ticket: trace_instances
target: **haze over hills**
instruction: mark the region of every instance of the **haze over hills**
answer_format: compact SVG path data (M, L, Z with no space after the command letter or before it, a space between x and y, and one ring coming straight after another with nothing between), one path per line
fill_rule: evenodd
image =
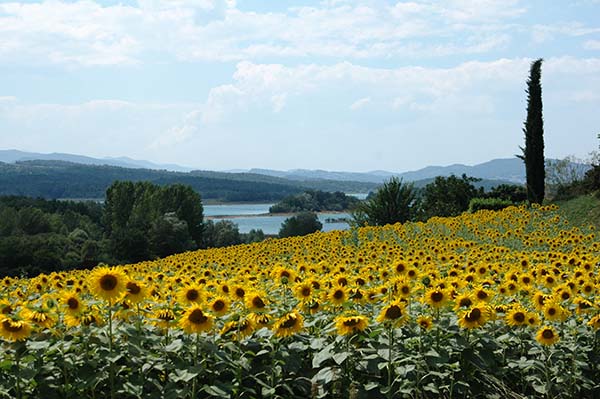
M93 175L99 177L104 183L90 191L90 195L98 195L106 184L113 180L132 178L136 180L161 180L165 183L174 180L192 181L197 188L208 189L207 183L211 181L220 187L227 180L227 191L231 190L233 182L274 185L268 190L278 187L276 197L286 192L305 189L316 189L326 191L368 192L394 175L407 181L414 182L417 187L422 187L433 180L436 176L465 175L484 179L476 185L487 188L504 183L522 184L525 180L525 169L521 159L497 159L473 166L458 164L447 166L429 166L418 170L399 173L378 170L364 173L354 172L297 169L285 171L258 168L247 170L213 171L195 170L175 164L157 164L149 161L132 159L127 157L111 158L95 158L81 155L61 153L44 154L14 150L0 150L0 162L8 163L3 171L12 175L14 185L16 174L24 174L26 170L30 172L44 170L43 174L57 182L61 180L54 174L59 173L64 178L74 172L78 165L95 166L94 170L89 172L88 178ZM16 187L0 190L4 193L22 192ZM138 169L134 176L127 170ZM32 177L23 176L24 184ZM165 172L158 178L157 171ZM205 198L213 197L212 191ZM16 170L9 165L20 166ZM65 189L64 195L72 190ZM220 197L214 193L216 198Z
M127 168L139 168L159 170L165 170L181 172L188 172L194 169L174 164L157 164L149 161L132 159L127 157L105 158L96 158L80 155L64 153L43 153L27 152L16 150L0 150L0 162L11 163L35 160L62 161L88 165L102 165L115 166Z
M234 169L222 172L204 171L199 171L192 168L174 164L159 164L144 160L137 160L126 157L110 158L95 158L81 155L62 153L52 153L48 154L10 150L0 150L0 162L11 163L32 160L53 160L70 162L89 165L105 165L129 168L139 168L180 172L193 172L197 174L211 174L215 177L223 178L227 174L243 174L262 175L297 181L318 180L350 181L354 182L381 183L393 176L397 176L407 181L415 181L433 178L437 176L449 176L453 174L459 176L463 174L484 179L506 181L516 183L525 183L525 170L523 162L517 158L496 159L472 166L461 164L457 164L446 166L428 166L418 170L402 172L393 172L381 170L366 172L355 172L297 169L285 171L255 168L247 170L241 169Z

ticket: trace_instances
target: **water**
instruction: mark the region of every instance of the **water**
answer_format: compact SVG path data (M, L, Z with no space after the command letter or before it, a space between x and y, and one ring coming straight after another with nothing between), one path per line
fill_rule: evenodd
M274 204L270 203L268 204L240 204L204 205L204 215L214 217L215 222L221 220L230 220L238 225L240 233L247 233L252 229L260 229L266 234L278 234L282 223L291 215L278 215L256 216L268 213L269 207ZM338 222L328 223L325 219L336 219L345 218L349 219L350 215L346 213L322 213L318 215L319 219L323 225L322 231L343 230L350 228L348 224L343 222ZM220 217L222 216L233 216L231 217Z

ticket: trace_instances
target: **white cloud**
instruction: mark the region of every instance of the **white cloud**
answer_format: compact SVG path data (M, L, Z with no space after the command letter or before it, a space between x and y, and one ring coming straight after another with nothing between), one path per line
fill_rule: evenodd
M354 111L354 110L358 110L365 107L366 106L371 103L371 99L370 97L366 97L358 100L351 104L349 108Z
M584 49L589 50L600 50L600 40L587 40L583 45Z
M374 57L385 58L407 56L485 53L506 43L510 33L505 22L525 12L518 1L501 1L489 0L478 2L456 0L401 3L391 6L378 2L359 5L353 2L327 2L314 7L296 7L280 13L240 11L234 1L200 0L139 0L137 6L116 5L103 6L91 0L67 1L58 0L39 3L0 3L0 61L25 64L48 63L85 66L135 64L157 56L188 60L206 60L229 61L270 57L344 57L361 59ZM428 43L434 37L436 44Z

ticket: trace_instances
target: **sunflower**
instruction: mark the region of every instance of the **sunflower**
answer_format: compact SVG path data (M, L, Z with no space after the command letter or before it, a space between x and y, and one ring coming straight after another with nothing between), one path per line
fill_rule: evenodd
M187 305L192 305L200 303L202 300L202 288L194 285L195 286L186 286L182 288L178 291L177 298L179 303Z
M15 309L14 305L10 302L4 299L3 299L1 300L0 301L0 315L7 315L12 313Z
M114 267L107 267L103 266L95 269L89 274L88 282L90 290L94 295L112 303L122 298L126 293L127 276L120 268Z
M162 306L154 311L152 317L153 321L152 323L158 327L163 329L167 329L171 327L174 323L176 317L174 311L170 307Z
M545 294L539 291L538 291L533 295L532 302L533 304L537 310L542 311L544 307L545 302L550 299L551 299L551 296Z
M433 322L431 317L422 315L417 318L417 323L421 329L422 331L426 331L432 328L433 326Z
M225 323L219 334L224 337L231 336L234 340L238 340L250 335L251 335L254 330L254 326L252 322L253 321L248 318L238 321L232 321Z
M336 318L335 323L337 331L339 335L350 335L355 333L364 331L368 326L368 321L367 317L360 315L356 315L354 316L341 316Z
M590 319L590 320L587 324L592 327L596 330L600 329L600 314L598 314Z
M52 315L48 309L44 307L36 306L34 307L25 307L21 312L22 317L28 321L33 323L38 326L44 328L51 328L56 322L54 315Z
M210 330L213 324L213 317L209 314L205 313L201 307L197 305L192 305L183 315L179 323L180 327L184 330L184 332L189 334L194 333L198 333Z
M394 301L388 305L383 308L380 313L376 320L379 323L400 324L406 321L405 306L399 301Z
M27 321L21 320L15 317L3 316L0 319L0 335L4 340L12 342L25 340L30 336L32 329L31 325Z
M77 313L69 313L65 314L64 321L65 325L71 328L76 327L81 325L88 326L93 324L98 326L102 326L104 324L99 312L96 308L84 308L81 312Z
M594 304L588 300L582 297L576 297L573 302L577 305L576 309L575 309L577 314L582 314L592 310L594 308Z
M474 292L474 296L480 301L488 301L491 299L491 295L489 291L488 291L482 286L480 286L476 288Z
M294 292L297 299L302 302L308 302L312 299L313 295L313 285L309 282L305 282L300 284L299 284L295 287Z
M454 299L455 305L453 310L458 311L462 309L467 309L471 307L475 301L475 299L471 293L466 292L461 294L460 294Z
M127 294L125 299L131 303L136 304L141 302L148 296L148 292L147 288L144 283L135 281L128 281L126 284Z
M219 296L219 297L212 299L212 301L208 305L213 314L220 316L226 314L229 309L229 302L225 297Z
M544 319L552 321L563 321L567 319L568 313L559 303L556 299L551 301L547 301L544 306L543 310L544 314Z
M254 312L262 312L266 311L266 307L268 302L264 293L256 292L258 291L254 291L246 294L244 298L245 304L247 309Z
M328 295L328 300L334 305L338 305L336 306L342 305L345 303L348 297L347 291L346 291L345 287L339 286L331 289Z
M424 301L434 308L439 309L445 305L449 298L448 294L444 289L436 288L431 288L426 291L424 298Z
M271 318L268 314L264 313L252 313L247 316L248 320L250 320L251 321L254 328L263 328L268 327L271 323Z
M527 317L527 322L528 326L533 327L534 327L540 324L540 319L538 314L533 312L528 312Z
M536 335L536 339L540 344L545 345L551 345L557 342L560 338L557 333L552 327L548 326L544 326L539 329Z
M85 306L76 292L63 292L59 297L59 301L63 306L65 310L68 314L75 314L79 313L83 310Z
M410 282L411 281L403 278L399 278L396 282L395 285L397 292L398 295L403 298L409 298L412 292L412 287Z
M521 326L527 323L527 318L528 312L520 306L513 306L513 308L509 311L508 311L505 317L506 324L513 326Z
M464 328L469 329L477 328L482 326L486 323L489 318L489 312L487 308L484 304L474 304L469 310L463 311L459 317L458 322L460 326Z
M292 335L300 331L303 327L303 318L301 314L296 311L292 311L279 318L275 323L273 327L274 335L278 337L287 337Z

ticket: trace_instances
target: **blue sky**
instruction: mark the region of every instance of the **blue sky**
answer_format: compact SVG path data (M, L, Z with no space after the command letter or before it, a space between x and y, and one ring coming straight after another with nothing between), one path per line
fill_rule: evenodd
M168 0L66 0L0 2L0 148L44 152L66 152L101 157L125 156L204 169L221 170L254 167L280 169L301 168L356 171L385 170L401 172L431 165L472 164L516 155L523 142L522 128L526 106L525 83L531 61L543 56L542 77L547 157L584 156L597 148L600 119L600 0L546 1L497 0L360 1Z

